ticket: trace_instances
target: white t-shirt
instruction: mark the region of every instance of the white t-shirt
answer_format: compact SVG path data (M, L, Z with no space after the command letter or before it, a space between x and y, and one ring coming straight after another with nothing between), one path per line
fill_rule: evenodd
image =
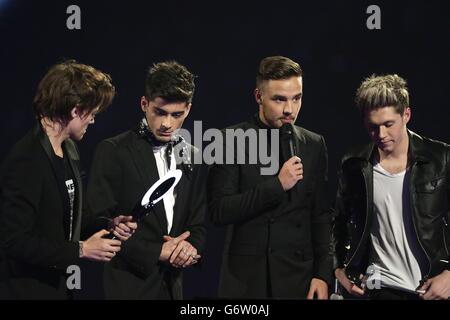
M376 163L373 168L374 214L370 232L372 247L369 267L367 273L367 281L373 285L377 283L383 287L406 291L415 291L420 284L422 277L421 264L423 267L424 256L416 235L412 218L409 190L410 171L408 170L396 174L392 174L383 169L380 164Z
M153 150L157 166L158 172L160 178L164 176L169 170L176 170L176 162L175 158L173 154L170 158L170 167L168 166L166 161L165 154L167 147L167 145L163 146L153 147ZM172 191L163 198L163 201L167 220L168 232L169 234L172 227L175 201L176 197L174 188Z

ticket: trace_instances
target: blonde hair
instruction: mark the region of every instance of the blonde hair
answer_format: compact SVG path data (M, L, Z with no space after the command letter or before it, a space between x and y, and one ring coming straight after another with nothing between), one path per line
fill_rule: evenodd
M362 82L356 93L355 101L356 105L360 110L363 115L370 111L389 106L394 107L397 113L403 115L405 108L409 107L409 95L406 80L396 74L394 74L379 76L373 74Z

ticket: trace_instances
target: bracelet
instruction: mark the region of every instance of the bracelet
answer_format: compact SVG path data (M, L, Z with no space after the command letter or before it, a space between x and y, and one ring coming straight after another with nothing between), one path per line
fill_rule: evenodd
M79 241L79 258L83 257L83 241Z

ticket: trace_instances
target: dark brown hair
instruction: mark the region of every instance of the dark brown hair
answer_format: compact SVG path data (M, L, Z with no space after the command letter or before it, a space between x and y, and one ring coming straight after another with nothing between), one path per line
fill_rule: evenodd
M169 102L182 102L191 103L194 94L195 86L194 80L195 76L184 66L175 61L168 61L154 64L148 71L145 86L145 95L148 100L153 100L158 97L162 98Z
M271 56L263 59L260 63L256 78L256 86L259 88L262 82L268 80L277 80L286 79L290 78L294 76L298 77L302 77L303 72L299 64L290 59L286 57L280 56Z
M52 66L40 82L33 102L35 115L39 119L46 117L53 121L61 122L65 127L72 118L71 110L75 107L84 114L90 112L98 107L100 112L104 110L111 104L115 94L115 88L109 75L98 70L88 65L78 63L74 60L69 60Z

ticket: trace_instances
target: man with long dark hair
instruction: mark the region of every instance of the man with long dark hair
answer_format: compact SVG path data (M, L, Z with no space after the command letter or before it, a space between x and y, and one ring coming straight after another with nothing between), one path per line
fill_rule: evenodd
M71 60L53 66L40 82L34 100L34 107L37 123L13 148L6 158L1 168L0 193L0 297L8 299L64 299L70 297L66 282L68 266L79 265L79 258L97 261L109 261L120 249L121 241L101 238L112 231L125 240L132 234L122 229L130 231L137 226L127 217L119 217L108 222L82 218L83 196L78 150L75 142L82 139L89 125L93 124L95 115L111 105L115 92L110 76L92 67ZM110 230L102 230L81 242L82 232L89 224Z

